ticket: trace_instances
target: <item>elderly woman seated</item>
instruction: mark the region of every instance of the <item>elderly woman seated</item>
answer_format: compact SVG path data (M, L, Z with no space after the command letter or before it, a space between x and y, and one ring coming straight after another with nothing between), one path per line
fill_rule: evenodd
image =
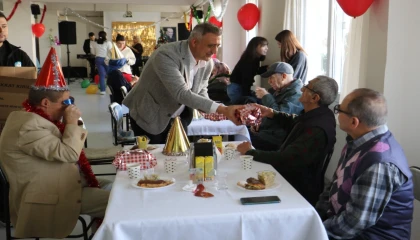
M228 66L224 63L213 57L214 65L210 78L208 86L208 94L210 99L221 102L225 104L229 103L230 100L227 94L227 87L230 83L229 76L230 78L230 70Z

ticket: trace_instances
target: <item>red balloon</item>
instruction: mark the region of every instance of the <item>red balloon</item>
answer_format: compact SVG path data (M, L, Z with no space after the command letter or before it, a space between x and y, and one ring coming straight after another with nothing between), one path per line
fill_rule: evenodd
M260 18L260 12L258 8L255 4L249 3L241 7L238 12L237 15L238 20L242 27L247 31L253 29L258 22Z
M99 84L99 76L97 73L94 77L94 80L95 84Z
M209 18L209 22L215 25L220 28L223 26L223 22L222 21L218 21L216 17L213 16Z
M37 23L32 25L32 31L35 36L39 38L40 37L44 34L45 30L45 26L41 23Z
M373 2L375 0L337 0L338 3L345 13L350 16L354 17L354 18L362 15L366 12Z

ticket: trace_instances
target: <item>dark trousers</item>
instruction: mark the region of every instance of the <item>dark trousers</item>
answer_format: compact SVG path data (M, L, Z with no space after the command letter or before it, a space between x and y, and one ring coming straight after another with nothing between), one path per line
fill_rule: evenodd
M94 81L94 76L96 75L96 71L95 58L88 58L87 60L89 63L91 69L90 74L91 81Z
M164 144L166 143L166 139L171 127L174 120L175 119L171 119L164 131L162 133L154 135L149 133L136 124L135 120L130 116L130 124L135 136L140 136L145 135L150 139L149 144ZM186 112L188 111L186 107L185 110L180 114L181 123L186 133L187 133L188 122L186 118L187 113Z

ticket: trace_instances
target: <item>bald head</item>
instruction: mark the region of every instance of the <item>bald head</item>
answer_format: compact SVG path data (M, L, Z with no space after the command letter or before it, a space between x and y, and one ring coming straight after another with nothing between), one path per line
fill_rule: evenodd
M369 128L377 127L385 124L387 116L387 105L385 97L380 93L371 89L363 88L354 90L349 96L350 98L347 109L351 114L359 119L361 123L365 124Z

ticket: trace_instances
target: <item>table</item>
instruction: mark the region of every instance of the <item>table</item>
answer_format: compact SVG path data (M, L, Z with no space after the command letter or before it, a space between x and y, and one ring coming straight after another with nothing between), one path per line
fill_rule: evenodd
M235 135L235 141L251 141L249 133L247 127L243 125L236 126L232 121L228 120L217 121L213 121L206 119L196 120L192 121L188 128L187 135L189 136L212 135L210 136L219 135Z
M238 152L231 161L222 160L219 162L218 171L225 171L228 175L228 190L220 191L216 190L211 182L205 182L206 190L214 194L213 198L202 198L196 197L190 192L183 191L182 187L188 183L187 164L182 162L186 157L177 157L179 161L177 171L173 174L163 174L163 160L168 157L161 154L162 147L151 152L159 159L154 171L162 176L170 176L176 179L175 185L162 189L145 190L132 187L126 171L118 171L114 182L104 220L93 238L97 240L120 239L129 240L150 239L193 240L222 239L233 240L238 239L249 240L253 239L318 240L327 240L328 238L324 227L314 208L281 176L277 173L276 180L281 184L279 188L264 192L247 191L236 186L236 183L249 177L256 177L256 172L262 170L275 170L270 165L254 162L251 170L241 170ZM241 205L239 199L243 197L269 196L276 195L281 198L281 203L277 204L255 205Z

